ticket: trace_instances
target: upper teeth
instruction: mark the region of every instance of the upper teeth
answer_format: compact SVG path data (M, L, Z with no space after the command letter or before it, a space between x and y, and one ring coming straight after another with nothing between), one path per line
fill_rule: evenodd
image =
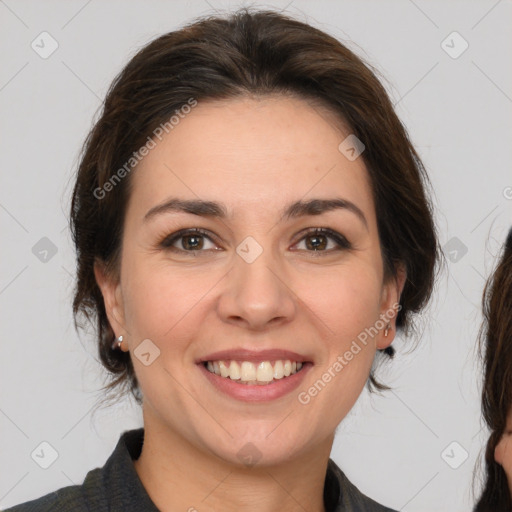
M248 361L243 361L239 363L233 360L229 361L223 361L207 361L207 367L209 371L223 377L228 377L234 380L240 380L244 382L256 381L269 383L274 379L281 379L297 372L302 368L304 363L287 360L276 360L273 364L269 361L263 361L256 364Z

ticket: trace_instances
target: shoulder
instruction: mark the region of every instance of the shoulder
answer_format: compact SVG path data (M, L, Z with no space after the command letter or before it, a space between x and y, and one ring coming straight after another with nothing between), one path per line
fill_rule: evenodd
M99 473L100 469L94 469L88 473L83 484L64 487L41 497L15 506L4 511L5 512L90 512L92 509L99 512L107 509L95 506L94 501L98 505L95 495L100 490Z
M332 510L332 512L397 512L397 511L380 504L362 493L347 477L340 468L336 465L332 459L329 459L328 466L328 471L337 482L339 487L336 489L339 491L337 504Z
M114 509L126 511L147 512L159 512L146 492L134 468L133 461L139 457L144 439L144 429L140 429L126 431L121 435L115 448L103 467L94 469L88 472L82 484L64 487L34 500L22 503L3 512L107 512Z

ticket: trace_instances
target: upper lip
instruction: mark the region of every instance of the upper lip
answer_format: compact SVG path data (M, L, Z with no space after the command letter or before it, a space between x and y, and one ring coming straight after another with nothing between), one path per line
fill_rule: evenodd
M274 349L255 351L239 348L235 348L216 352L209 354L198 359L196 363L202 363L208 361L231 360L249 361L254 362L281 360L288 360L298 362L309 362L308 358L295 352L282 349Z

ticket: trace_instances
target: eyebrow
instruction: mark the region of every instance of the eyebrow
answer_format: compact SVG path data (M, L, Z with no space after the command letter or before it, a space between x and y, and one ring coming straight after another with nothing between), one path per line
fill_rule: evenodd
M217 202L197 199L192 200L188 200L176 198L170 198L164 202L150 209L144 216L144 223L158 215L170 212L182 212L207 217L225 219L229 216L225 205ZM285 207L281 220L283 220L305 216L313 216L322 214L326 212L338 209L343 209L354 213L362 222L368 231L368 225L367 220L363 212L357 205L350 201L342 198L334 198L332 199L313 199L305 201L300 200L292 203Z

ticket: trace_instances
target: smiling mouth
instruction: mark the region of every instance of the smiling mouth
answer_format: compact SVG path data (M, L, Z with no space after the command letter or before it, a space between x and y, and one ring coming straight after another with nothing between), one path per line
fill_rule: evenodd
M231 379L239 384L252 385L267 385L280 380L284 379L301 371L304 365L310 363L287 360L263 361L256 363L248 361L223 360L213 361L205 361L202 363L208 371L222 378Z

